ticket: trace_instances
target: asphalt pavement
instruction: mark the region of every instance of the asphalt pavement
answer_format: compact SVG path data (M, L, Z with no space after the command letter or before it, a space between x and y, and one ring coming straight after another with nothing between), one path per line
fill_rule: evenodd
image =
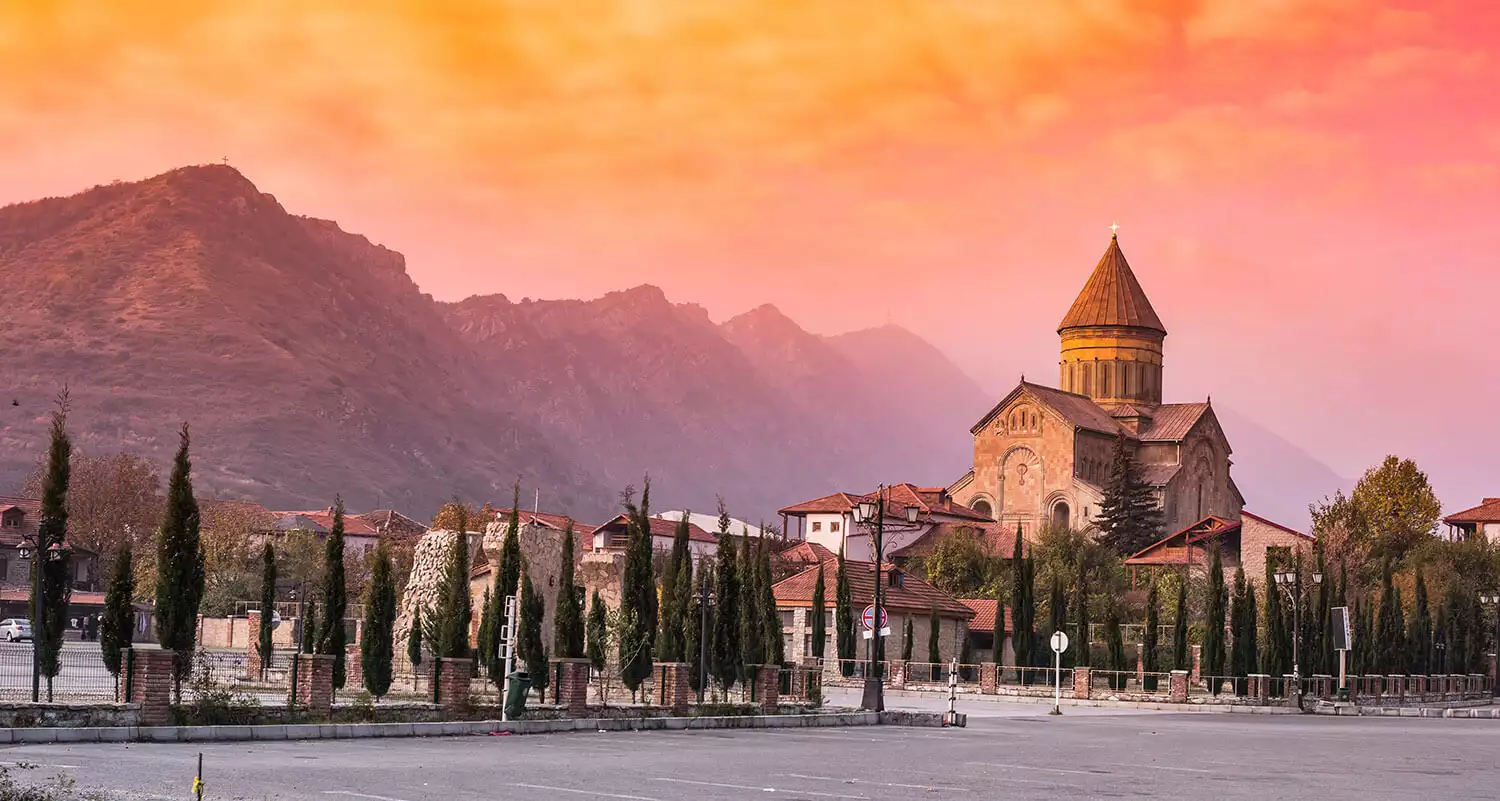
M401 801L591 799L638 801L762 798L868 801L921 798L980 799L1136 798L1212 799L1401 799L1494 798L1500 795L1500 772L1493 757L1500 745L1500 723L1480 721L1163 713L1066 714L1054 718L1033 706L1015 705L1014 716L971 716L969 728L956 730L885 727L834 729L603 733L528 736L247 743L12 746L0 760L40 765L26 774L66 773L121 800L188 798L198 753L204 754L206 798Z

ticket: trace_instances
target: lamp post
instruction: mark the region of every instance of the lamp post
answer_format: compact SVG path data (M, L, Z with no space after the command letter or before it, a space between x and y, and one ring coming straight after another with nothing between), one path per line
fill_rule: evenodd
M45 586L42 577L43 563L56 561L62 557L62 549L55 543L51 543L45 548L40 547L40 534L35 538L25 536L18 555L24 560L30 560L32 564L32 594L35 599L31 629L33 650L32 669L32 703L39 703L43 638L46 630ZM44 558L38 558L42 553L46 553Z
M708 683L708 655L712 646L708 639L709 631L709 610L714 604L716 598L710 590L709 581L703 581L700 593L700 610L699 673L698 702L700 706L703 704Z
M883 711L883 678L877 666L878 656L883 653L881 645L883 639L881 613L883 609L883 586L882 577L886 508L886 487L882 484L877 491L876 501L862 500L855 505L855 521L873 532L875 573L871 637L867 652L869 668L866 673L862 707L872 711ZM904 511L906 525L896 529L903 531L914 530L920 510L916 505L906 505Z
M296 624L293 629L293 646L291 659L289 684L291 696L290 707L295 708L297 701L296 697L301 650L303 640L304 614L304 582L299 579L289 592L292 597L297 603Z
M1481 595L1480 599L1483 604L1494 607L1496 612L1495 629L1495 647L1498 661L1500 658L1500 591L1497 591ZM1491 676L1492 692L1492 697L1500 697L1500 680L1500 676ZM1500 674L1500 667L1497 667L1497 674Z
M1293 653L1293 662L1292 679L1298 708L1303 710L1303 699L1300 678L1299 644L1302 632L1300 621L1300 571L1279 571L1272 575L1276 584L1288 589L1294 612ZM1314 571L1311 575L1314 585L1321 585L1323 578L1323 573Z

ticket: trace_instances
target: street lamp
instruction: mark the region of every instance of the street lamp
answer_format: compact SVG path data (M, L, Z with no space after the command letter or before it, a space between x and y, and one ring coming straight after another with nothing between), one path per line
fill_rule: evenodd
M1500 591L1497 591L1481 595L1480 599L1483 604L1493 606L1496 611L1495 634L1495 644L1497 655L1500 655ZM1492 696L1500 697L1500 676L1492 676ZM1499 668L1496 673L1500 673Z
M703 704L708 684L708 655L713 645L708 638L709 633L708 624L710 608L715 604L716 599L710 588L709 584L706 580L702 585L700 596L699 684L698 691L698 704Z
M63 557L63 548L57 543L50 543L45 549L45 559L33 559L40 549L40 533L35 538L23 534L23 543L18 552L21 559L32 561L32 594L34 601L32 628L33 659L32 664L32 703L39 703L42 653L42 641L46 627L45 593L42 587L42 562L55 562Z
M1287 588L1294 612L1293 653L1293 664L1292 679L1298 708L1303 709L1302 687L1300 681L1300 658L1299 645L1302 633L1300 619L1300 573L1296 571L1278 571L1272 575L1275 584ZM1321 585L1324 576L1321 572L1315 571L1310 574L1314 585Z
M882 574L886 508L886 486L882 484L878 489L876 500L862 500L856 503L854 510L855 522L873 530L875 575L873 599L872 628L870 643L867 649L869 669L866 674L862 707L872 711L883 711L883 678L877 666L877 656L883 652L881 646L883 636L881 619L883 587ZM911 530L917 522L920 512L920 507L908 504L904 508L904 518L906 525L898 528L903 531Z

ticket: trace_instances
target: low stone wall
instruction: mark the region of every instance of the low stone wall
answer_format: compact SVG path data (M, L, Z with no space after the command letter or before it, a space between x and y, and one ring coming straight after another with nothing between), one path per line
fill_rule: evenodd
M134 726L138 725L136 708L132 705L124 704L18 703L0 703L0 728L57 727L61 728Z

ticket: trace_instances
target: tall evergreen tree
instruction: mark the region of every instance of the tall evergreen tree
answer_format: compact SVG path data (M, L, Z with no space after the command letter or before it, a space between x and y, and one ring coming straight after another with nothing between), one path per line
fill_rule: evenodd
M165 514L157 539L155 606L154 613L158 640L163 648L173 651L176 672L175 695L181 699L181 682L189 670L197 633L197 616L204 589L204 556L200 536L200 516L191 483L190 438L188 426L183 424L180 434L180 440L168 486Z
M928 662L938 666L942 661L940 653L940 639L941 621L935 604L930 607L929 619ZM933 676L937 674L936 668Z
M523 569L518 613L519 623L517 642L517 656L532 679L532 687L540 689L538 679L547 674L547 659L543 644L542 627L544 612L544 602L530 578L529 571ZM546 682L540 682L543 688ZM546 700L543 692L541 698Z
M468 543L466 531L467 515L460 506L459 517L459 529L455 534L446 559L445 570L438 588L433 621L436 656L446 658L464 658L469 656L468 638L472 613L469 584Z
M100 624L100 638L102 657L107 670L118 677L122 668L122 650L132 646L134 627L134 611L133 607L134 583L131 544L129 540L125 539L115 557L112 575L106 595L105 608Z
M320 626L317 652L334 657L333 686L335 691L344 687L346 680L346 632L344 620L347 610L344 557L344 505L340 495L335 496L330 532L325 543L325 556L323 580L322 620Z
M315 602L308 602L304 615L307 622L301 626L301 641L299 645L299 652L305 654L315 654L316 650L318 610Z
M1117 603L1112 601L1107 607L1106 630L1107 645L1109 657L1109 668L1112 672L1110 680L1110 686L1117 691L1125 690L1127 679L1127 672L1130 667L1126 661Z
M385 697L393 680L394 632L397 610L397 596L387 541L381 537L376 547L370 585L365 607L363 636L360 645L361 674L364 687L377 699Z
M730 519L721 497L719 503L719 529L714 573L716 604L714 611L714 629L711 653L712 673L725 693L738 680L742 669L740 623L740 586L738 556L735 539L729 532Z
M779 611L776 605L773 587L770 557L770 547L766 544L764 536L760 536L757 550L759 554L757 585L760 595L759 609L764 623L763 645L766 664L782 665L785 661L785 645ZM764 532L766 527L762 524L760 528Z
M645 679L651 676L653 660L652 654L657 628L657 588L652 562L652 539L649 514L650 481L647 477L638 506L628 490L623 497L623 504L626 509L628 536L625 557L620 612L623 622L619 644L620 665L622 681L634 696Z
M1257 621L1258 621L1256 589L1254 583L1247 581L1246 596L1245 624L1243 634L1244 638L1243 643L1238 646L1243 649L1243 658L1246 665L1252 668L1258 664L1260 658L1258 647Z
M608 643L608 607L596 588L592 595L587 620L587 635L586 652L591 666L596 673L602 674L606 666Z
M821 560L817 567L816 581L813 592L811 613L812 619L811 623L812 653L808 655L819 660L823 659L825 650L825 642L827 637L826 624L825 568Z
M913 660L914 646L913 621L908 614L906 622L903 639L902 656L903 661L909 664Z
M1049 643L1051 633L1059 631L1065 631L1067 615L1067 599L1061 574L1055 570L1052 575L1051 588L1049 602ZM1073 649L1069 649L1061 655L1060 664L1064 667L1072 667Z
M1266 646L1261 655L1262 672L1270 676L1274 686L1279 686L1283 676L1291 671L1291 631L1287 616L1283 608L1281 592L1274 579L1276 565L1268 558L1265 568L1266 601L1264 614L1266 623Z
M1188 578L1185 572L1178 577L1178 592L1174 612L1173 653L1173 670L1191 671L1191 660L1189 654L1188 629L1188 606L1187 602Z
M678 573L685 568L691 571L691 560L689 548L689 512L684 512L675 529L672 547L663 572L662 583L661 623L657 643L658 656L665 662L679 662L683 661L684 641L684 609L678 607Z
M854 674L854 666L853 661L856 657L856 645L852 601L852 591L847 571L844 549L840 547L836 569L835 618L837 656L840 661L840 672L847 678ZM1001 641L996 640L997 653Z
M1487 631L1489 627L1484 624L1485 616L1478 594L1474 592L1468 605L1467 626L1468 641L1466 645L1467 665L1465 672L1471 674L1485 673L1486 667L1485 644L1488 640Z
M1415 570L1414 608L1409 639L1411 653L1410 673L1418 675L1427 675L1431 673L1432 631L1432 623L1430 618L1428 593L1422 569L1419 565Z
M1244 631L1247 625L1246 582L1243 567L1236 568L1230 612L1230 664L1229 673L1235 679L1236 694L1244 694L1245 683L1241 681L1248 673L1256 670L1256 666L1250 664L1245 661L1247 656L1243 648L1244 638ZM1248 625L1255 626L1253 619Z
M1372 599L1366 598L1357 604L1355 644L1355 655L1360 675L1369 675L1378 673L1376 654L1377 648L1374 624L1374 606Z
M740 679L747 689L755 676L754 666L762 664L766 661L764 615L761 607L762 595L759 585L759 573L757 548L748 536L742 536L743 548L741 552L740 573L741 578L740 609L741 652L742 660Z
M502 660L493 657L498 653L501 636L509 625L513 638L517 622L506 619L507 599L517 597L517 615L519 616L519 594L522 557L519 540L520 515L519 506L519 481L513 484L512 501L499 556L494 569L491 591L489 615L492 621L491 641L488 645L491 657L487 663L487 674L490 681L497 687L503 686L505 679L505 666Z
M553 651L556 657L566 659L583 658L585 645L583 616L580 589L575 586L575 555L573 522L569 520L566 525L561 548L560 567L554 616L554 634Z
M261 611L257 635L257 645L260 656L261 678L265 679L265 674L272 661L274 652L273 627L276 608L276 592L277 570L273 545L268 538L262 547L262 580L260 604Z
M1160 539L1164 518L1153 489L1143 478L1129 450L1127 439L1123 433L1116 437L1111 469L1096 523L1101 532L1100 541L1126 558Z
M1024 684L1029 675L1025 669L1033 666L1034 619L1033 589L1029 561L1025 556L1023 536L1020 524L1017 524L1012 559L1012 584L1011 599L1012 635L1014 656L1019 675Z
M690 633L701 634L695 630L700 626L700 619L694 613L694 579L695 567L691 550L685 550L682 561L677 570L672 590L675 639L677 650L674 656L675 661L687 662L687 643ZM663 594L668 591L664 584Z
M1092 661L1089 609L1090 603L1090 592L1088 584L1088 573L1083 555L1080 551L1076 559L1078 624L1078 634L1076 644L1075 667L1091 667ZM997 618L1002 614L1002 610L997 609Z
M1401 660L1397 615L1397 604L1390 561L1388 557L1383 563L1380 609L1377 624L1378 634L1377 669L1380 673L1388 675L1400 672L1399 664Z
M480 603L481 616L476 641L476 651L475 656L479 666L487 669L490 662L496 661L497 638L500 633L496 630L493 597L493 581L490 585L485 587Z
M1143 635L1143 651L1144 689L1148 692L1154 692L1158 685L1158 678L1155 674L1160 670L1158 649L1159 609L1159 602L1157 582L1153 579L1149 585L1146 603L1145 628Z
M684 661L689 665L690 685L695 692L701 692L707 685L708 676L704 675L706 668L703 658L703 650L705 643L705 630L710 638L713 632L712 607L704 608L702 600L704 586L713 586L712 571L707 566L694 572L692 594L685 607L687 611L684 628ZM684 577L679 574L678 581Z
M1222 681L1225 671L1225 619L1226 591L1220 550L1216 540L1211 549L1211 560L1205 614L1204 632L1202 650L1202 675L1208 678L1211 692L1216 695L1220 694Z
M47 700L52 700L52 680L59 673L61 648L68 621L68 609L71 593L71 554L67 546L68 513L67 499L70 477L71 442L66 426L69 404L69 391L65 387L59 396L51 419L49 451L42 493L41 511L36 544L30 563L36 580L32 582L30 602L34 645L39 650L40 674L47 679ZM43 614L38 614L38 592L43 603Z
M408 631L407 642L407 652L408 660L415 673L420 666L423 658L422 649L424 624L422 618L422 611L419 607L413 609L411 623Z
M1335 593L1334 578L1326 568L1325 554L1321 541L1315 545L1315 572L1323 577L1316 587L1317 606L1314 613L1317 619L1317 627L1310 641L1311 646L1310 651L1315 655L1311 672L1315 675L1337 675L1337 655L1333 647L1333 597Z

